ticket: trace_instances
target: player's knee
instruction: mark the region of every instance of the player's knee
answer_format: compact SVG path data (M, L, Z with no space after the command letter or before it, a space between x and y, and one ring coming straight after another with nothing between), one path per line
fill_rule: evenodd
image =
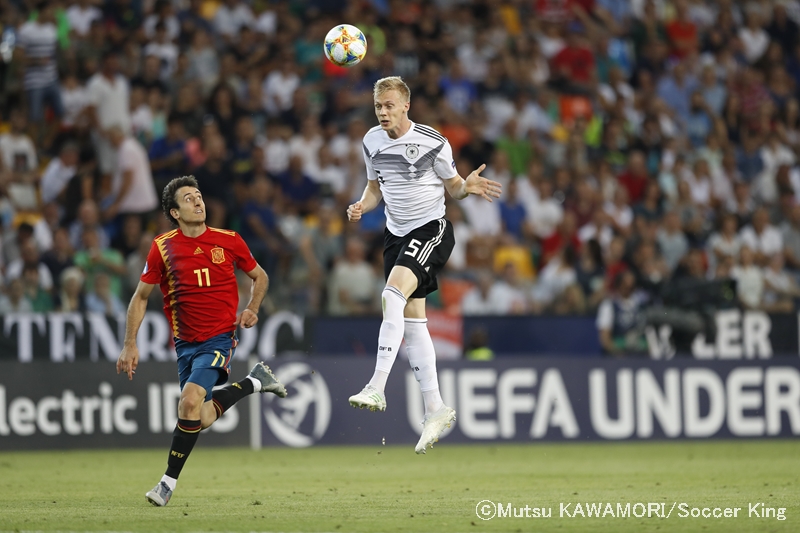
M407 301L401 290L395 287L387 284L382 293L382 306L384 319L389 315L393 315L397 313L402 313L402 310L405 308Z
M199 418L203 404L205 400L205 396L200 394L195 394L190 391L185 390L180 399L178 407L179 417L185 419L195 419Z

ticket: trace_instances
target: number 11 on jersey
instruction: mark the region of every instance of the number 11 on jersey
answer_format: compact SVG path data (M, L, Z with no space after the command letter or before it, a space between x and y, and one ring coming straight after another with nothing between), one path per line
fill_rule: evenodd
M203 279L202 274L206 275L205 276L205 285L206 287L210 286L210 276L208 268L196 269L193 272L197 275L198 286L203 287Z

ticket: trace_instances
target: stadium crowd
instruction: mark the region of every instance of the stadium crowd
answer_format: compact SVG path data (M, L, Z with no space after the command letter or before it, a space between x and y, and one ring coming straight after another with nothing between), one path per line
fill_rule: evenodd
M401 75L412 89L411 119L435 127L450 140L461 176L487 162L485 176L504 183L502 201L491 203L472 198L447 204L458 241L433 304L464 314L597 314L606 349L614 351L614 333L625 329L624 316L662 299L673 282L735 280L736 305L773 312L794 311L800 270L800 104L800 3L796 0L548 0L418 1L112 0L44 1L2 0L0 174L3 291L0 312L61 309L120 313L139 276L153 235L170 228L159 209L161 189L173 176L195 174L206 199L210 225L239 230L272 279L268 306L306 313L357 314L380 313L383 209L348 225L344 208L361 195L366 179L361 138L373 124L372 84L384 75ZM364 62L348 70L324 60L321 43L329 28L344 21L363 29L370 45Z

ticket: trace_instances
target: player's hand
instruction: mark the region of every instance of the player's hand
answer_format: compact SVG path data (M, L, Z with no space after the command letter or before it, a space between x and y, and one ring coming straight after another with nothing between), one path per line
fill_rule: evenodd
M479 174L487 167L483 163L480 167L469 174L465 181L465 189L468 194L480 196L492 203L492 198L499 198L501 193L502 187L500 183L484 178Z
M249 309L245 309L242 313L238 315L234 326L240 325L245 328L250 328L257 324L258 320L258 315Z
M131 381L138 365L139 355L138 347L134 345L135 346L123 346L123 348L116 364L117 374L126 373Z
M352 222L360 220L363 210L362 202L360 201L352 204L348 207L347 212L348 220Z

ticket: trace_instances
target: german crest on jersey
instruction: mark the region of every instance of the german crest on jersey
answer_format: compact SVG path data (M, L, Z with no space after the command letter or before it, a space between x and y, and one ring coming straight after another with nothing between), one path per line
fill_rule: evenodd
M406 145L406 147L405 154L408 159L416 159L419 155L419 150L418 146L413 144L408 144L410 145Z
M225 262L224 249L220 247L216 247L211 249L212 263L219 264Z

